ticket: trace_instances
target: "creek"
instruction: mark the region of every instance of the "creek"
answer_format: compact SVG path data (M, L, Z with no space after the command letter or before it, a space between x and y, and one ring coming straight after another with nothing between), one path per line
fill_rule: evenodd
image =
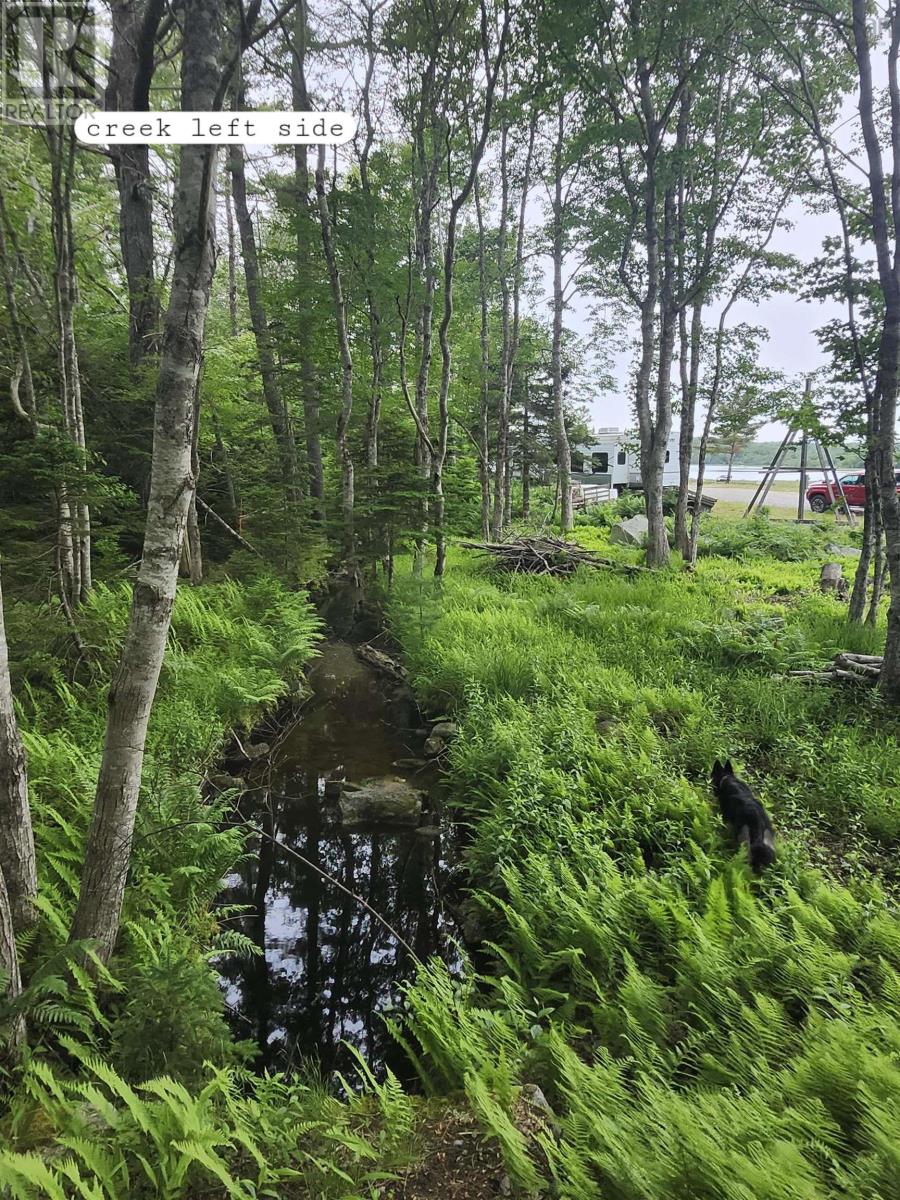
M407 1082L412 1077L409 1061L381 1018L401 1001L401 985L415 974L411 950L422 961L437 953L458 972L461 958L456 929L442 898L450 885L453 831L441 818L441 787L438 766L421 758L427 731L409 690L361 658L349 642L324 643L309 672L310 698L272 738L272 753L244 768L240 815L264 831L239 869L227 878L222 904L250 906L236 921L262 952L252 957L228 957L218 965L236 1036L256 1042L258 1069L282 1070L313 1062L325 1076L337 1071L354 1073L353 1045L378 1075L388 1066ZM358 801L366 795L363 781L374 780L405 797L416 796L422 810L360 818ZM370 910L374 910L403 940L399 940Z

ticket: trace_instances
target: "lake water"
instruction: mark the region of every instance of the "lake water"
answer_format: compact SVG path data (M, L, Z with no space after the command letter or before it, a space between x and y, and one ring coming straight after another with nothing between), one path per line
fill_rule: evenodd
M735 467L732 471L732 482L757 482L765 476L765 468L749 467ZM705 483L716 483L727 474L727 467L720 465L711 466L707 464L705 471ZM789 470L779 470L777 478L784 481L798 482L800 478L799 468ZM820 465L807 467L807 476L810 481L824 478ZM852 473L860 468L837 467L839 476ZM696 478L696 464L692 464L691 473L691 479Z

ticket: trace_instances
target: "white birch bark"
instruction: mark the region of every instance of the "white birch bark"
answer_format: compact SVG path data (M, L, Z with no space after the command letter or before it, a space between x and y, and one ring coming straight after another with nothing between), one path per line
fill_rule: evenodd
M159 678L174 600L187 512L194 486L191 457L195 394L215 260L215 147L186 146L182 149L174 205L174 261L170 302L164 325L156 398L150 491L144 545L120 662L110 688L106 738L85 857L79 900L71 935L73 940L92 939L102 960L108 959L115 945L129 864L148 722ZM182 62L182 110L194 111L213 110L220 77L219 55L222 14L218 0L194 0L185 10Z

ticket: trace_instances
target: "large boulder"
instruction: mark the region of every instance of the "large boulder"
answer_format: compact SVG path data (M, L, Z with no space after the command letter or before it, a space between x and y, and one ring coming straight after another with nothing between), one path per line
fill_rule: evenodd
M346 788L340 799L340 812L343 825L348 828L371 825L416 826L422 813L423 793L404 779L389 776L363 781L360 786L348 792Z
M625 520L614 524L610 530L610 541L619 544L630 546L644 547L648 539L649 526L646 516L642 514L637 514Z

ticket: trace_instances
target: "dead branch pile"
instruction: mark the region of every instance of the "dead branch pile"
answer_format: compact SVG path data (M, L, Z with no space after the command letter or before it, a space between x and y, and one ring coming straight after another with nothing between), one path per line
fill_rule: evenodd
M575 543L566 541L547 535L530 537L522 536L502 543L482 543L470 542L462 543L463 548L474 550L492 558L500 569L516 572L542 575L567 576L573 573L581 566L619 569L631 574L646 569L600 557Z
M797 670L789 672L790 676L828 682L837 681L876 684L879 679L883 660L882 656L857 654L848 652L840 652L834 656L833 663L822 670Z

